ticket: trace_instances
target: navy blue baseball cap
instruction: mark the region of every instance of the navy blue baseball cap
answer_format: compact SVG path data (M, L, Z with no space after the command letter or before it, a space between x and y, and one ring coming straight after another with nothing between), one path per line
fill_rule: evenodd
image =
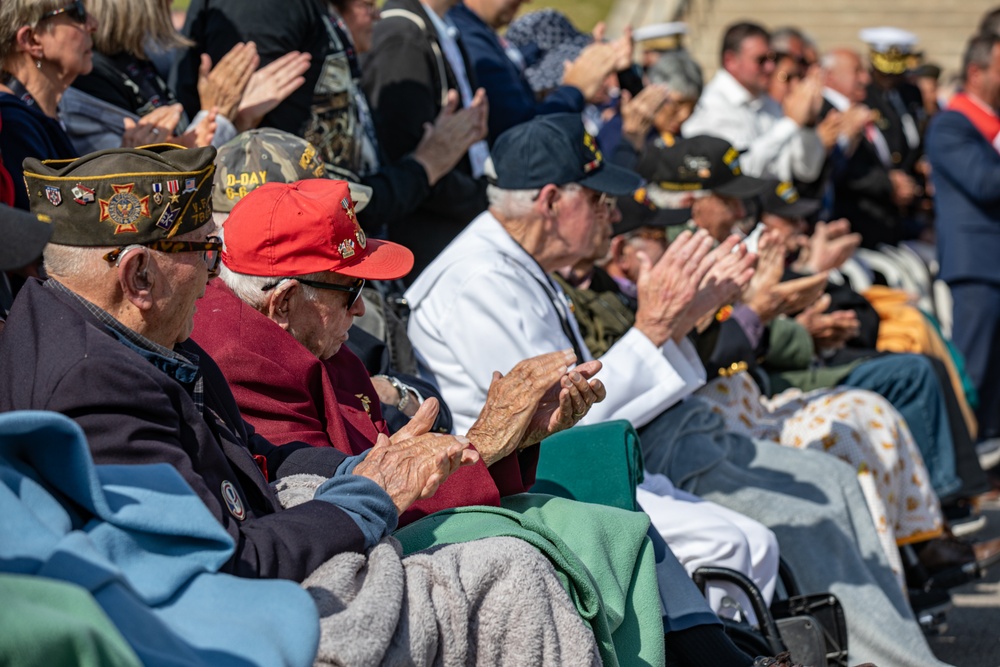
M491 150L494 173L488 174L491 182L498 187L509 190L525 190L543 187L548 184L561 185L576 183L593 190L615 196L625 196L639 188L642 182L638 174L606 162L593 136L587 132L579 114L560 113L537 117L507 130L498 138Z

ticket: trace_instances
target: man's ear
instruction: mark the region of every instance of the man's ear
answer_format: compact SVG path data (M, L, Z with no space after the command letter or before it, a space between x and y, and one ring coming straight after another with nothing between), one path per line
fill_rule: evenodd
M558 186L551 184L546 184L539 192L539 194L535 201L535 210L544 215L548 215L553 212L555 204L561 199L562 194Z
M144 311L149 310L153 305L152 290L156 273L149 250L143 247L128 250L121 258L118 265L118 280L124 299L131 303L138 309Z
M288 331L290 320L290 312L294 305L295 297L300 296L301 286L296 280L287 280L273 289L269 295L263 313L283 329Z

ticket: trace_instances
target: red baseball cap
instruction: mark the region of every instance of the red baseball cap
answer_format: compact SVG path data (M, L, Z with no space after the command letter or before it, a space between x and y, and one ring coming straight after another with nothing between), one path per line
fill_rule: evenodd
M259 276L296 276L328 271L351 277L379 280L389 280L403 277L413 268L414 258L410 250L396 243L367 238L357 221L348 183L340 180L310 179L291 183L268 183L251 191L234 206L224 225L223 263L233 272Z

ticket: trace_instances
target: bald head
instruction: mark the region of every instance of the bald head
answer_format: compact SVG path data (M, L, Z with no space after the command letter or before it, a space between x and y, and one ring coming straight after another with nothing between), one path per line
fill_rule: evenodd
M861 56L857 51L847 48L838 48L830 51L821 59L825 86L843 95L853 104L863 103L866 97L866 88L870 81L869 73Z

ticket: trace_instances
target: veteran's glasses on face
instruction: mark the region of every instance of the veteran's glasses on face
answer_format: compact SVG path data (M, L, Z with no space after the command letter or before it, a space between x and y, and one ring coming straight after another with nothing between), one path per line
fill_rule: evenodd
M61 8L44 13L39 19L40 21L57 16L64 13L73 21L80 24L86 24L88 16L86 9L82 0L75 0L74 2Z
M296 277L284 278L272 284L268 284L261 288L261 291L267 292L288 280L293 280L302 284L318 289L322 289L346 292L349 296L346 308L349 310L354 307L361 295L364 287L366 283L366 279L358 279L349 285L343 285L305 279Z
M610 217L614 212L617 206L617 198L604 193L600 193L596 191L585 189L584 191L587 195L591 207L600 215L604 217Z
M150 243L119 247L107 253L102 257L108 262L117 266L120 259L129 248L143 247L166 253L201 252L209 273L217 273L221 258L222 240L216 236L208 236L204 242L188 241L163 240L155 241Z

